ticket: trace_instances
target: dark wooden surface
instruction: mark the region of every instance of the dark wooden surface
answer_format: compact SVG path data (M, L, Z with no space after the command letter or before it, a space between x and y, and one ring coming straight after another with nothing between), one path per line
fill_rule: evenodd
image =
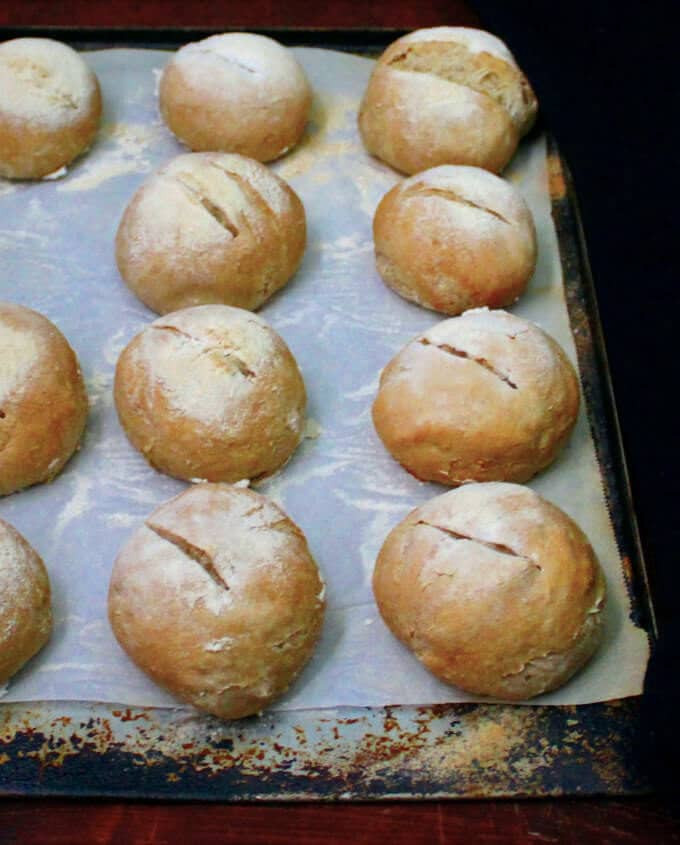
M445 24L476 26L480 19L468 4L457 0L426 0L422 4L401 0L383 0L362 4L349 0L336 0L318 4L296 0L281 2L274 0L252 0L248 2L211 2L200 0L190 3L185 0L148 0L142 3L131 0L75 0L59 3L49 0L4 0L0 7L0 26L27 26L32 25L122 27L176 27L209 28L332 27L337 28L362 27L416 28Z
M649 759L657 784L657 794L648 798L521 801L436 802L353 805L216 805L50 800L0 800L0 843L172 843L176 842L307 843L335 841L405 843L474 842L485 843L670 843L680 841L676 719L680 703L672 678L680 676L677 643L675 550L680 547L680 522L675 513L678 498L677 419L670 399L677 391L675 338L677 216L672 211L673 134L663 110L674 98L670 61L674 55L663 2L626 6L573 0L560 4L482 0L465 3L448 0L380 0L363 6L347 0L315 5L298 1L253 0L248 3L110 0L73 0L57 4L48 0L4 0L0 5L0 27L52 26L244 28L293 27L358 27L414 28L437 25L483 25L505 39L536 86L543 113L573 171L591 257L634 492L663 637L650 671L646 698Z
M375 843L415 845L440 845L451 841L479 845L518 845L522 843L558 843L564 845L631 843L679 843L680 832L668 807L653 799L631 801L577 801L474 802L371 805L316 805L222 806L115 803L87 804L61 801L7 802L0 806L0 841L5 845L71 845L77 841L96 845L165 845L203 843L273 845L342 842L352 845Z

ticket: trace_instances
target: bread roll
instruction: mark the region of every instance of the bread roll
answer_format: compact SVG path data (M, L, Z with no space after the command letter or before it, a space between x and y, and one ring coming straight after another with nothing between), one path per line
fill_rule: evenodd
M324 607L324 587L302 531L271 501L251 491L220 484L199 484L157 508L123 547L114 565L109 592L109 617L116 638L133 661L160 685L196 707L223 718L234 719L260 712L286 690L310 657L321 629Z
M283 340L258 315L228 306L206 305L177 311L153 322L132 340L122 352L116 368L114 395L120 421L131 443L160 471L185 480L234 481L245 479L257 480L275 472L288 460L302 438L306 400L304 383L296 362Z
M37 179L53 172L68 164L90 146L97 132L101 115L101 101L99 85L95 75L76 52L66 45L49 39L35 38L19 38L0 44L0 177L12 179Z
M392 632L407 645L434 675L470 693L510 700L527 699L561 686L590 659L600 641L605 588L603 574L587 538L568 516L528 488L506 483L468 484L433 499L413 511L390 532L378 555L372 585L381 615Z
M160 109L164 120L179 140L195 151L218 151L239 153L264 162L278 158L298 143L304 131L311 105L311 91L304 72L290 50L270 38L250 33L225 33L182 47L165 67L160 83Z
M76 356L63 335L47 318L25 307L7 303L0 303L0 495L5 495L37 483L50 480L58 474L76 449L85 427L88 409L86 390Z
M520 137L528 131L534 121L537 105L532 89L504 43L488 32L460 27L439 27L415 31L397 40L386 49L375 67L360 107L359 126L363 141L368 151L400 171L410 174L442 164L473 165L499 173L513 156Z
M306 236L305 209L295 192L278 176L256 161L234 154L196 153L179 156L166 165L137 191L124 213L116 238L116 258L121 275L132 291L147 305L160 314L195 305L218 303L254 310L285 284L296 271L303 257Z
M386 448L407 470L420 479L455 485L468 481L525 481L552 462L566 441L576 421L579 405L579 386L575 370L559 345L536 325L506 312L476 309L442 322L408 344L384 369L373 409L373 423Z
M535 268L536 256L536 234L532 216L521 194L512 184L482 169L464 166L442 165L411 177L397 185L384 196L375 213L373 228L377 269L386 284L402 296L425 307L451 315L479 306L499 307L511 304L521 295Z
M49 638L52 626L50 587L47 571L40 557L18 531L4 521L0 519L0 685L2 685L42 648Z

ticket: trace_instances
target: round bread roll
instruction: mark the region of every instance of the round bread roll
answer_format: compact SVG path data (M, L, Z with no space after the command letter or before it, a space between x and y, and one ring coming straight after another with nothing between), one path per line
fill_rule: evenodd
M460 27L439 27L415 31L395 41L381 56L373 72L360 107L359 128L364 144L368 151L400 171L410 174L442 164L459 164L476 166L497 172L501 171L513 156L520 137L528 131L534 121L537 105L532 89L505 44L488 32Z
M469 484L439 496L413 511L390 532L378 555L373 580L375 598L382 617L390 629L435 676L470 693L510 700L527 699L561 686L592 657L601 638L605 585L601 569L586 536L567 515L529 489L513 483Z
M260 712L287 689L311 655L320 632L324 609L324 585L301 530L270 500L252 491L221 484L198 484L156 509L123 547L113 569L109 592L109 618L116 638L131 659L157 683L194 706L222 718L234 719Z
M436 325L402 349L384 369L373 409L374 426L387 449L408 471L420 479L455 485L470 481L525 481L552 462L566 441L576 421L579 405L579 386L575 370L559 345L536 325L506 312L475 309Z
M44 646L51 634L52 622L49 579L43 561L21 534L13 526L0 519L0 686L4 683Z
M409 178L397 185L384 196L375 213L373 228L377 269L386 284L403 297L425 307L450 315L456 315L468 309L481 306L498 307L509 305L521 295L534 270L536 261L536 236L532 215L518 190L508 182L483 169L465 166L442 165Z
M25 307L7 303L0 303L0 495L5 495L37 483L51 480L58 474L76 449L85 427L88 410L87 395L76 356L63 335L47 318Z
M220 303L255 310L285 284L296 271L303 257L306 235L305 211L297 195L282 179L258 162L235 154L196 153L179 156L164 167L138 190L124 212L116 237L116 259L122 277L133 292L148 306L160 314L195 305Z
M159 470L180 479L236 482L243 479L259 480L275 472L286 462L301 441L306 403L304 382L294 358L284 341L262 318L243 310L221 305L205 305L179 311L154 321L130 342L119 357L115 376L114 395L120 421L131 443Z
M226 33L212 36L181 48L164 68L160 83L160 110L165 122L178 139L194 151L218 151L239 153L264 162L278 158L297 144L303 134L311 106L311 90L303 70L290 50L270 38L250 33Z
M101 115L101 101L99 85L95 75L76 52L66 45L49 39L33 38L20 38L0 44L0 177L14 179L38 179L68 164L90 146L97 132Z

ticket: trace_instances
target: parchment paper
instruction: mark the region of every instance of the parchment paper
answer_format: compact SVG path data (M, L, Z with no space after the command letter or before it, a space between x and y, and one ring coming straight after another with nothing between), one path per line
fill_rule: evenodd
M312 118L303 145L273 166L298 192L306 207L309 237L302 270L261 312L289 344L303 371L309 396L310 434L282 472L258 488L275 499L303 529L326 580L328 608L321 646L297 683L273 709L454 702L474 699L435 680L383 625L371 597L370 579L375 556L387 533L411 509L448 488L416 481L388 455L374 431L369 416L380 370L407 341L443 318L406 302L385 287L374 269L371 227L373 212L380 198L401 177L365 154L356 131L357 107L373 64L370 60L317 49L295 49L317 94ZM49 645L12 680L4 700L83 700L177 707L179 702L155 686L128 660L113 638L105 615L110 569L120 545L151 510L187 486L153 471L127 441L117 421L110 390L118 353L155 315L133 297L118 277L113 254L114 236L123 210L137 187L161 164L184 150L162 124L156 106L157 79L168 54L159 51L111 50L84 54L101 81L105 105L104 124L95 146L58 180L18 184L0 182L0 298L38 309L60 326L79 356L91 399L91 414L83 447L56 480L0 500L0 517L16 525L45 559L53 587L55 630ZM648 655L648 636L629 621L629 604L588 426L583 410L571 441L557 462L529 485L572 515L590 538L607 575L608 591L605 641L593 662L564 688L533 703L585 703L639 694ZM575 362L547 187L544 140L524 145L505 175L520 187L535 216L540 259L528 292L511 310L537 322L561 343Z

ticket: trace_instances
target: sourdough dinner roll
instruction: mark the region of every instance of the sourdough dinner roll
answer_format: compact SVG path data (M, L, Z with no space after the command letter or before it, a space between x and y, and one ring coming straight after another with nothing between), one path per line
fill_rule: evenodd
M270 38L250 33L227 33L209 37L181 48L165 67L160 83L160 109L165 122L178 139L194 151L218 151L239 153L264 162L276 159L297 144L305 128L311 105L311 91L303 70L290 50Z
M13 526L0 519L0 686L4 683L44 646L50 636L52 625L50 586L47 572L41 558L23 537Z
M383 370L373 410L374 426L387 449L407 470L420 479L455 485L468 481L525 481L552 462L566 441L576 421L579 405L579 388L576 372L559 345L536 325L506 312L476 309L442 322L408 344Z
M534 121L537 105L533 91L504 43L488 32L458 27L438 27L415 31L395 41L381 56L373 72L360 107L359 127L364 144L369 152L401 171L410 174L441 164L473 165L497 172L502 170L514 154L520 137L528 131Z
M49 39L33 38L20 38L0 44L0 177L15 179L38 179L68 164L91 145L98 129L101 113L101 98L97 78L77 53L67 45Z
M386 284L402 296L423 306L446 314L455 315L467 309L481 306L498 307L508 305L520 296L534 270L536 259L536 237L532 215L518 190L508 182L483 169L464 166L442 165L411 177L397 185L384 196L375 213L373 228L377 269Z
M133 292L148 306L160 314L195 305L219 303L253 310L259 307L295 273L303 257L306 235L305 211L297 195L284 181L259 162L234 154L197 153L180 155L165 166L138 190L124 212L116 238L116 259L122 277Z
M58 474L76 449L85 427L88 410L87 395L77 359L66 339L48 319L36 312L19 305L0 303L0 495L5 495L37 483L50 480Z
M561 686L588 661L596 649L601 636L605 583L599 564L585 535L567 515L529 489L513 483L468 484L435 498L413 511L390 532L378 555L373 580L374 594L382 617L393 633L439 678L473 694L512 700L527 699Z
M262 318L243 310L221 305L205 305L178 311L154 321L130 342L120 356L116 369L114 395L119 418L131 443L160 471L185 480L234 481L245 479L257 480L275 472L286 462L301 441L306 403L304 382L294 358L283 340Z
M196 707L223 718L239 718L260 712L287 689L309 658L320 633L324 608L324 586L301 530L270 500L252 491L221 484L199 484L157 508L123 547L114 565L109 590L109 617L115 636L130 658L157 683Z

